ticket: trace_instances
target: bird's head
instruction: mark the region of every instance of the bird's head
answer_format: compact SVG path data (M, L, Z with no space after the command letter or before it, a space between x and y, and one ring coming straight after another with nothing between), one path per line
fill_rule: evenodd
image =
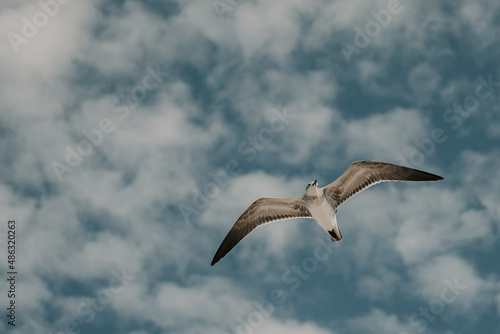
M317 180L308 183L306 187L306 194L311 196L315 196L319 193L319 189Z

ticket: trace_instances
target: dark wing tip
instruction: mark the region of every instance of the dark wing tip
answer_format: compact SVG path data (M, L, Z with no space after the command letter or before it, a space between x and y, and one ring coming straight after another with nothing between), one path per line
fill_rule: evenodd
M418 171L421 172L416 176L419 177L424 181L436 181L443 180L444 178L444 177L434 174L422 171Z
M220 260L220 256L218 259L218 253L217 251L213 258L211 264L211 266L215 266L213 265L215 264Z
M239 233L234 227L229 231L217 250L211 263L211 267L215 264L220 260L236 246L244 237L244 236L249 233Z
M214 256L214 257L211 263L211 266L213 266L223 258L229 251L221 251L222 245L221 245Z
M223 242L215 254L213 259L211 263L211 266L213 266L218 262L226 255L228 251L226 252L224 252L221 250L223 245L224 245L224 242Z
M412 168L401 166L393 165L393 173L402 178L399 180L414 181L436 181L443 180L443 177L435 174L420 170Z
M219 247L216 252L211 263L211 266L213 266L223 258L238 242L236 242L228 243L228 237L230 233L228 233L228 234Z

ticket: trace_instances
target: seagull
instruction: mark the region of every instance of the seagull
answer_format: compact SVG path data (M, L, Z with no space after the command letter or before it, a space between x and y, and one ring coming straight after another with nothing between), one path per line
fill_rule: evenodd
M241 215L227 234L218 249L211 263L211 267L222 258L246 236L259 226L279 220L295 218L312 218L327 232L333 242L340 242L343 238L337 223L336 216L339 206L347 200L363 190L377 183L388 181L434 181L443 180L443 177L424 171L383 162L363 161L356 161L336 180L323 188L319 188L317 180L308 183L303 196L291 198L261 198L252 203Z

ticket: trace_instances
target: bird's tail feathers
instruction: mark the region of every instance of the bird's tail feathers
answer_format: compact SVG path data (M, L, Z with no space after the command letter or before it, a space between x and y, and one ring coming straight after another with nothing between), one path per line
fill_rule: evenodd
M327 231L327 232L332 240L334 242L338 242L342 240L343 238L338 226L339 225L335 225L331 230Z

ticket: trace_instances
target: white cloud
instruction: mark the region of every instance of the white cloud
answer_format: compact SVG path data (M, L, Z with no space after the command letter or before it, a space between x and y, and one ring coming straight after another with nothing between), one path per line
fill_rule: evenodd
M351 159L358 160L374 160L391 161L395 163L402 163L398 159L400 155L406 157L414 148L413 140L428 137L430 130L430 124L428 119L424 117L418 110L412 109L408 109L396 108L385 113L379 114L346 123L344 130L346 132L341 135L349 145L346 148L347 154Z
M473 191L475 198L479 200L483 206L487 208L491 219L496 222L500 223L498 216L500 212L498 208L499 194L500 185L499 178L499 172L497 168L500 158L498 151L496 149L489 152L481 153L467 150L462 153L460 164L462 166L460 176L469 191Z
M447 312L457 313L469 318L474 319L479 315L474 311L478 308L487 306L494 302L495 294L500 287L499 283L491 278L484 278L479 275L471 264L458 256L448 255L444 255L433 259L416 267L412 272L412 276L415 280L414 293L415 294L430 302L435 299L443 299L443 291L447 289L452 292L446 292L445 298L451 298L453 293L456 297L454 300L446 303Z
M141 60L151 52L155 53L158 52L150 48L157 43L162 43L164 39L165 25L161 18L146 11L141 3L130 1L126 1L121 9L113 12L109 15L105 17L98 15L95 16L101 26L100 30L90 43L86 44L81 53L76 58L83 63L88 64L98 69L101 74L107 76L122 76L128 73L132 73L138 71L138 65L144 64ZM171 54L166 53L161 62L167 63Z
M72 74L74 60L88 41L88 30L95 14L94 1L83 2L72 2L60 7L59 13L49 20L47 25L39 29L37 34L24 45L20 45L18 54L9 46L1 49L0 59L4 65L2 72L1 89L1 96L4 105L17 111L11 115L16 119L23 116L27 116L43 120L61 112L60 100L67 98L66 87L60 82ZM19 11L8 10L0 16L0 25L4 26L6 30L20 34L24 22L20 20L24 16L29 17L35 13L42 11L37 2L33 3Z
M187 282L186 286L181 286L171 283L159 283L153 294L143 290L138 285L132 286L127 294L116 295L116 310L124 316L140 319L147 319L164 329L177 330L185 330L190 333L194 333L202 328L209 333L237 332L238 328L247 326L259 333L297 333L305 331L309 333L322 334L333 333L319 327L313 323L301 323L295 320L281 320L273 317L277 305L272 306L264 305L264 310L273 310L269 313L255 306L256 300L252 296L244 297L241 290L235 287L227 280L216 278L194 278L194 282Z
M306 3L296 0L286 2L276 1L268 1L248 2L241 5L234 14L236 18L235 26L243 52L244 57L246 62L250 62L254 58L269 57L277 62L284 63L294 48L300 36L300 27L297 23L299 13L305 10L309 7Z
M423 104L430 101L433 94L438 90L440 83L441 79L439 75L436 70L432 69L427 63L423 63L418 65L413 68L409 74L408 79L409 84L412 90L414 95L419 97L419 102Z
M385 267L383 267L376 272L363 276L357 281L359 295L367 297L374 300L389 300L394 297L394 295L396 284L400 283L401 278L395 271L389 270Z
M492 227L486 213L482 210L466 209L467 205L461 194L446 190L441 190L437 184L433 189L408 190L406 198L406 212L397 236L396 243L398 249L406 262L419 262L424 261L433 254L438 254L471 242L482 239L489 239ZM438 203L434 198L440 198Z
M490 46L498 38L498 34L495 30L491 28L495 19L493 14L498 8L498 3L490 0L479 4L472 1L464 1L464 5L461 7L460 14L463 22L467 22L467 24L474 32L478 41L480 42L480 46L484 48Z
M352 318L347 321L348 326L351 330L362 333L398 333L403 331L407 328L401 323L400 323L396 315L392 314L387 314L383 311L379 309L373 309L370 313L363 316L356 317Z
M296 334L302 333L319 334L333 334L337 331L333 331L322 328L315 324L311 322L301 323L295 320L287 320L282 322L273 319L267 323L260 329L259 328L259 333L266 334L272 334L276 333L281 334L289 334L287 333Z

